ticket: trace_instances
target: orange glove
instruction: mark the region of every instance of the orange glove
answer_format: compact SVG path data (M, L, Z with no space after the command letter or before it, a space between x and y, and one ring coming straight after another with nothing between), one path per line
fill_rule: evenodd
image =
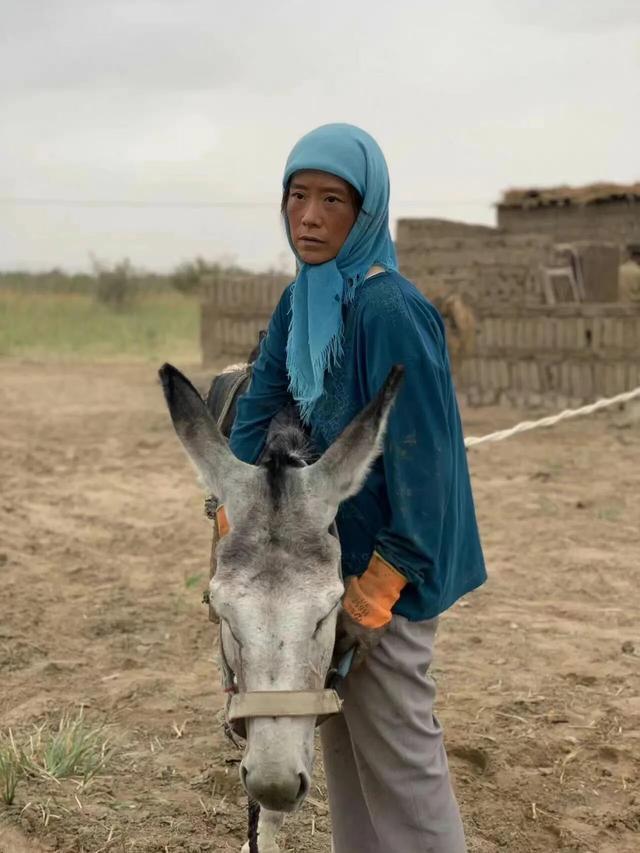
M375 551L368 566L362 577L353 577L349 583L343 601L343 609L359 624L367 628L379 628L391 621L391 611L407 582L406 578Z
M376 646L390 624L392 616L391 611L407 582L406 578L375 551L368 567L361 577L353 577L348 581L338 622L336 645L336 654L341 655L356 645L352 669L357 668L371 649Z

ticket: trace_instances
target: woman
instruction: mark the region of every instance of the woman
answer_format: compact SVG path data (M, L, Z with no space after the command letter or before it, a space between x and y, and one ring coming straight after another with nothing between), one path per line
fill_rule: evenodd
M259 456L271 417L294 398L319 452L327 448L360 409L376 395L393 364L405 364L405 380L391 413L383 452L359 494L341 505L337 518L346 588L337 641L340 648L357 647L356 664L343 684L344 714L326 721L321 731L332 818L334 853L464 853L465 843L458 807L451 787L441 728L433 713L435 686L426 673L431 662L438 616L463 595L481 584L486 576L474 511L465 451L441 317L413 285L399 274L388 222L389 182L385 158L375 141L360 128L335 123L314 130L297 142L286 163L282 209L288 238L298 264L297 278L285 291L273 314L247 393L240 399L230 445L238 457L253 464Z

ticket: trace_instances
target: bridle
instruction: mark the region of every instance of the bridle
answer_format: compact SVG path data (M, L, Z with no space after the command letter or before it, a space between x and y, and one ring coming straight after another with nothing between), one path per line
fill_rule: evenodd
M219 641L220 658L222 666L223 686L227 699L225 713L226 721L233 732L246 740L246 719L260 717L316 717L316 726L321 724L328 717L342 712L342 702L334 686L341 675L341 666L328 672L325 688L316 690L241 691L238 687L238 680L226 657L223 643L221 622Z
M209 617L211 621L219 621L219 651L224 691L227 696L224 731L227 737L239 748L233 734L247 740L246 720L261 717L279 718L294 717L315 717L315 726L319 726L329 717L342 712L342 702L335 688L339 682L348 675L354 655L355 647L346 652L335 667L328 672L324 689L318 690L274 691L240 691L237 678L226 657L222 633L222 620L217 619L211 604L208 590L203 596L203 602L209 606ZM258 853L258 833L260 805L249 796L248 801L248 837L250 853ZM218 502L214 496L209 496L205 502L205 515L215 521ZM338 538L337 527L334 520L329 531ZM212 554L214 560L217 526L214 522L214 539Z
M225 655L222 631L222 620L220 620L219 647L224 692L227 696L225 715L227 726L236 734L246 740L246 719L261 717L316 717L316 727L329 717L342 712L342 702L335 688L340 680L346 676L350 668L354 650L350 650L327 675L324 688L315 690L239 691L238 680ZM337 528L334 521L330 529L331 533L337 537Z

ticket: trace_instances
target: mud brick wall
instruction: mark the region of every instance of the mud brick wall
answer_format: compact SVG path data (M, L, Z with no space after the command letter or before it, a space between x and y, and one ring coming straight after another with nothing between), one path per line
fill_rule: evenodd
M203 364L207 365L218 361L222 358L245 360L256 343L260 330L266 328L272 313L284 289L291 279L286 276L275 274L271 275L237 275L203 282L201 305L201 344Z
M473 224L452 220L428 218L404 218L398 220L397 233L397 244L408 244L423 243L437 237L475 237L496 234L496 227Z
M510 233L532 233L549 235L557 242L570 242L578 240L592 240L598 242L612 242L624 247L627 243L640 241L640 203L633 201L612 201L587 205L569 205L561 207L509 208L498 206L498 228Z
M521 287L518 300L501 302L495 295L476 303L476 339L472 354L462 359L456 378L456 386L461 397L473 405L499 403L561 407L589 402L599 397L610 396L640 386L640 306L617 303L566 304L553 307L529 303ZM255 345L260 330L266 328L271 314L289 279L282 275L230 276L205 285L201 311L201 339L204 364L219 363L222 359L244 360ZM532 242L526 237L519 250L546 252L550 244ZM488 240L487 235L475 236L466 240ZM436 241L433 251L443 251ZM422 279L422 290L430 294Z
M414 282L422 292L431 297L442 294L457 293L463 295L468 303L475 308L487 303L519 305L543 303L543 294L534 273L541 265L551 263L554 257L553 240L545 235L511 235L483 226L466 226L461 223L445 223L441 220L405 220L398 221L396 245L401 272Z
M523 312L510 309L486 311L478 320L475 353L463 361L457 381L458 388L471 404L512 403L518 405L552 404L556 406L575 405L612 395L640 386L640 307L621 305L584 305L558 306L554 309L532 307Z

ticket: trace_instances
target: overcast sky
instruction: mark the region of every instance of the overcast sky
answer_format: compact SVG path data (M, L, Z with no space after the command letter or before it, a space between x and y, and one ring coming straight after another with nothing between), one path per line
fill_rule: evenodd
M520 185L640 180L640 0L234 0L0 0L0 269L87 268L90 252L109 262L128 256L136 265L163 271L197 255L212 259L229 259L254 268L290 263L278 215L281 173L288 151L301 134L326 121L349 121L370 130L385 151L391 172L393 216L433 216L493 224L493 205L504 188Z

